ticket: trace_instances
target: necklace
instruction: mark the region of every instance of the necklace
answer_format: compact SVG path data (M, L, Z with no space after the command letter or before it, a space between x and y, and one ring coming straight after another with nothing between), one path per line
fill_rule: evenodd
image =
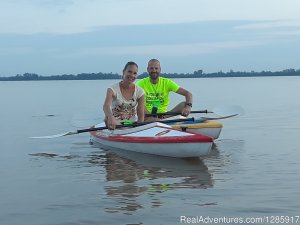
M157 93L157 88L159 83L159 79L157 83L153 84L150 79L150 82L153 88L154 92L156 98L158 99L159 93Z
M157 91L159 83L159 79L158 82L155 84L154 85L151 81L150 79L150 81L151 85L154 91L154 96L152 97L155 97L151 100L152 110L152 112L155 107L157 112L157 110L160 106L161 102L160 104L160 100L159 95L160 95Z
M134 84L131 88L131 86L125 87L123 81L121 81L119 85L120 89L120 91L124 99L128 101L133 99L133 97L135 89L135 85Z

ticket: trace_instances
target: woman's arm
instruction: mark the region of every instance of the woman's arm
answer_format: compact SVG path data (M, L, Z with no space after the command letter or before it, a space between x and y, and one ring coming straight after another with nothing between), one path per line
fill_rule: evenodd
M138 105L137 107L137 111L138 121L136 122L143 122L145 117L144 108L145 110L144 103L144 95L142 95L137 101Z
M103 106L103 110L105 115L105 122L108 129L115 129L116 125L121 124L119 123L118 123L113 115L111 110L111 106L113 99L114 94L112 90L109 87L107 90L105 101Z

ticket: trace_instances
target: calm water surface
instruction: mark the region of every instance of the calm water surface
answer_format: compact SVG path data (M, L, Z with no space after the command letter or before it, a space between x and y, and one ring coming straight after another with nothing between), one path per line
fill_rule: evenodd
M194 92L194 110L211 109L216 106L237 104L243 107L246 112L245 116L223 120L224 128L219 139L215 142L211 154L204 158L186 160L122 152L107 152L89 144L89 134L74 135L55 139L34 140L27 137L56 134L90 125L103 117L101 109L106 91L106 87L117 81L71 81L27 82L0 82L0 125L1 129L0 144L0 217L1 225L30 225L129 224L149 225L158 224L184 224L180 217L206 217L257 218L269 216L293 216L295 222L299 214L300 202L299 180L300 162L300 143L298 138L300 130L300 91L299 87L300 77L268 77L260 78L177 79L178 83ZM172 105L182 100L181 96L172 95Z

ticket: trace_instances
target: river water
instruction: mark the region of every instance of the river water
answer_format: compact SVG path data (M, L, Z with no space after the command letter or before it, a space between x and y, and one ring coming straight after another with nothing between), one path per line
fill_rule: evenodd
M103 118L102 107L107 87L117 80L93 81L64 81L0 82L0 125L1 129L0 144L0 217L1 225L49 225L110 224L115 225L192 224L201 224L215 218L214 223L241 224L246 221L257 224L281 222L290 223L299 223L300 193L299 187L300 155L300 116L299 89L300 77L256 77L246 78L176 79L182 87L190 90L194 96L193 110L211 109L221 105L240 105L246 111L243 116L222 120L224 127L219 139L215 141L210 156L186 160L124 152L109 152L90 145L88 134L75 135L53 139L31 139L27 137L56 134L89 126ZM172 94L171 105L183 100L182 96Z

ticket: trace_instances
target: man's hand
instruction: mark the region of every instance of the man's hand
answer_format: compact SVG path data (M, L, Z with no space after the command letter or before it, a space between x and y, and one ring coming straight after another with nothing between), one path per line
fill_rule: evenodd
M186 105L182 110L181 114L183 115L181 116L186 116L186 117L190 114L191 110L191 106Z

